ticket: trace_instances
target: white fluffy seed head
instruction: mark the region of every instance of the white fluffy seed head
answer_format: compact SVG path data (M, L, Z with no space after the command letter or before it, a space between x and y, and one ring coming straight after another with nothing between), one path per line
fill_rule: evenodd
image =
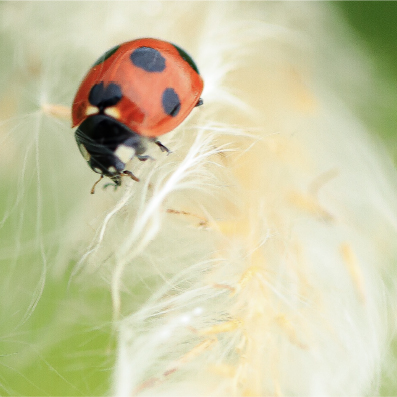
M38 381L56 373L58 389L43 385L45 394L77 394L148 395L246 396L251 395L362 395L376 393L389 342L395 286L390 276L392 260L396 254L397 218L395 172L386 152L374 143L352 109L350 92L360 92L370 78L365 59L344 36L333 35L342 24L328 5L317 3L292 3L156 2L49 3L44 5L8 3L1 4L0 20L6 33L4 51L15 54L3 67L0 93L10 93L0 115L4 155L0 159L9 171L0 175L7 194L2 222L11 232L5 233L0 252L5 264L2 301L7 309L1 334L18 338L18 355L4 356L4 368L15 369L10 381L1 379L8 394L43 394ZM168 157L153 144L147 152L155 161L129 163L132 172L140 178L139 184L125 177L119 190L97 188L94 197L88 193L95 176L80 156L68 124L30 112L30 99L24 96L37 88L40 102L70 104L81 77L100 54L118 43L142 36L158 37L178 44L194 58L205 81L204 102L183 124L160 140L173 151ZM102 366L111 367L110 384L103 384ZM30 380L29 391L22 388L19 376ZM115 349L108 348L110 336L115 336ZM17 71L24 78L3 78ZM63 359L51 361L54 350Z

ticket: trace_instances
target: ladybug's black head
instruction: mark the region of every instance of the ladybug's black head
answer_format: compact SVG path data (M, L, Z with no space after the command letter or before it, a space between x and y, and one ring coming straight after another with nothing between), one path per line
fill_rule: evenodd
M75 133L75 137L81 153L86 160L93 171L102 175L110 177L117 185L120 185L120 176L124 171L126 163L132 159L135 155L141 155L146 149L144 138L131 130L123 124L112 117L103 114L91 115L83 121L77 129Z

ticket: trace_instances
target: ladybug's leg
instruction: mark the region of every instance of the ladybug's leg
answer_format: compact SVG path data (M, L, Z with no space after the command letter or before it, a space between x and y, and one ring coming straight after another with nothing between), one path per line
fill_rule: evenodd
M114 183L109 183L104 186L104 188L108 187L109 186L113 186L115 189L116 190L118 186L121 186L121 177L124 176L128 176L135 181L139 182L140 180L131 172L127 170L125 170L120 174L119 174L111 176L110 177ZM97 184L99 182L98 180Z
M150 156L148 155L137 155L135 156L139 159L137 160L144 161L145 161L149 159L151 160L155 160Z
M108 183L104 185L104 189L105 189L109 186L113 186L115 191L116 191L119 186L121 186L121 175L117 174L118 175L113 175L108 177L114 182L112 183Z
M120 175L123 176L128 176L135 181L138 182L140 181L139 178L138 178L131 172L127 170L124 170L122 174Z
M95 188L98 183L102 180L104 175L102 173L100 177L96 182L95 182L91 190L91 194L94 194L95 192Z
M114 191L116 191L119 185L118 185L115 183L108 183L104 185L103 188L104 189L105 189L109 186L110 186L114 187Z
M154 140L154 143L159 147L162 152L167 152L167 154L171 153L171 151L159 141L158 140Z
M202 98L199 98L199 99L195 106L196 107L203 105L203 103L204 103Z

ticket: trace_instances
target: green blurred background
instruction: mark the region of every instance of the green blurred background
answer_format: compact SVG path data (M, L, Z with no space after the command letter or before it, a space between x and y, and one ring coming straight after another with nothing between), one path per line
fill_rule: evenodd
M357 44L364 48L370 55L375 63L375 69L377 76L383 78L389 91L384 95L378 91L375 96L375 102L379 107L373 108L373 104L369 104L369 108L364 110L367 120L374 131L387 141L391 150L392 150L395 162L397 163L397 54L397 2L381 1L343 1L341 2L334 2L335 7L340 11L356 35ZM384 91L384 87L379 89Z
M369 53L374 62L377 77L384 79L387 88L386 101L382 94L383 86L377 93L375 102L378 106L373 109L373 103L369 104L367 109L363 109L363 114L373 131L386 141L394 159L394 163L397 165L397 49L397 2L381 1L344 1L333 3L340 12L357 37L358 44ZM395 337L389 353L394 357L394 364L390 363L389 367L383 371L383 376L380 387L380 395L387 396L393 396L397 395L396 363L397 359L397 342Z
M336 2L334 3L343 13L347 21L356 31L366 43L373 54L382 61L385 72L390 73L391 77L397 78L397 2L377 1L370 2L350 1L348 2Z
M379 1L344 1L334 3L356 35L360 45L366 49L374 61L377 73L386 83L390 91L386 93L386 102L381 92L378 92L376 97L378 106L371 111L372 103L368 109L363 109L366 118L373 131L386 141L394 159L395 164L397 164L397 50L397 2ZM380 390L380 394L386 396L396 395L397 391L396 368L395 364L384 372ZM390 352L396 359L397 355L397 344L395 339Z

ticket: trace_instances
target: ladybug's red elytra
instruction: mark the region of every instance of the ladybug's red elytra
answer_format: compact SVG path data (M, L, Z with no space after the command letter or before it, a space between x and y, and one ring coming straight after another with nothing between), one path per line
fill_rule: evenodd
M158 141L157 137L166 133L177 127L189 114L193 108L202 104L201 94L203 90L203 81L193 60L183 49L171 43L151 38L142 38L118 45L105 52L93 65L82 82L73 101L72 112L73 127L78 126L75 137L81 153L95 172L112 179L116 186L121 185L121 176L126 175L137 181L140 180L129 171L125 170L126 163L136 156L141 162L151 157L143 154L147 148L147 142L152 141L163 151L170 151Z

